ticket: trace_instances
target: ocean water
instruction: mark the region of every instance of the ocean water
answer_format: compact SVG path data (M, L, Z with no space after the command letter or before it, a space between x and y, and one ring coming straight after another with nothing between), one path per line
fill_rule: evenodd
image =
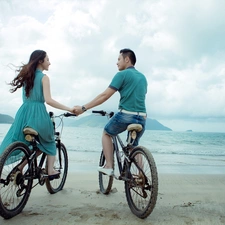
M148 129L141 138L140 145L145 146L152 154L155 160L157 167L159 173L177 173L188 174L192 173L197 174L225 174L225 133L193 132L149 131ZM62 141L65 145L68 151L69 159L69 171L78 171L83 172L97 169L98 164L101 151L101 140L102 130L101 128L79 127L63 127L63 131L60 127L58 127L58 131L62 132ZM0 144L10 126L7 124L0 124ZM120 135L125 142L126 136L126 131Z

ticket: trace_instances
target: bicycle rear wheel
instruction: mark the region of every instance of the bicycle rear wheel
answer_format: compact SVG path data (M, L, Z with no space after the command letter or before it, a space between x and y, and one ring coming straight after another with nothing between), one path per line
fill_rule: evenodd
M128 204L133 214L134 214L138 217L143 219L149 216L153 210L155 206L157 200L158 190L158 179L157 170L154 159L152 155L149 150L143 147L139 146L133 149L130 155L130 161L128 170L130 180L125 182L125 191Z
M18 165L23 161L28 159L30 155L30 151L27 145L21 142L15 142L9 145L0 158L0 214L4 219L9 219L15 216L21 212L25 206L29 198L32 187L33 180L32 177L32 173L30 175L26 165L23 170L23 174L17 169ZM28 175L30 179L25 179Z
M50 181L49 179L46 179L46 187L50 194L54 194L58 192L63 189L64 185L66 181L68 170L68 157L66 148L62 142L61 144L61 148L56 148L58 149L55 162L54 165L54 169L58 171L60 171L60 177L59 179L55 179ZM46 171L48 171L48 167L47 162L46 160Z
M106 195L110 193L112 187L113 181L113 176L109 176L104 174L101 172L99 172L99 184L100 190L102 193ZM103 153L103 150L101 153L99 164L99 166L104 166L105 164L105 157ZM114 163L112 164L114 165ZM114 166L112 167L114 168Z

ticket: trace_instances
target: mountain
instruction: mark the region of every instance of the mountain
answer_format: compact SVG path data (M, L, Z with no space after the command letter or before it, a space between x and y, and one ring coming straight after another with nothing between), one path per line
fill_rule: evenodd
M85 127L96 127L103 128L108 121L107 117L100 116L96 115L90 115L80 118L64 118L64 123L66 126ZM163 125L156 120L148 118L147 117L146 124L146 130L159 130L172 131L171 129Z
M11 116L3 114L0 114L0 123L11 124L12 124L14 120Z
M68 126L81 127L96 127L103 128L108 121L107 117L100 116L96 115L90 115L80 118L74 117L76 118L64 118L64 125ZM148 118L147 117L146 124L146 130L159 130L172 131L171 129L163 125L156 120ZM0 123L12 124L14 120L11 116L3 114L0 114Z
M173 130L163 125L156 120L154 119L147 118L146 124L146 128L144 129L149 130L160 130L171 131Z

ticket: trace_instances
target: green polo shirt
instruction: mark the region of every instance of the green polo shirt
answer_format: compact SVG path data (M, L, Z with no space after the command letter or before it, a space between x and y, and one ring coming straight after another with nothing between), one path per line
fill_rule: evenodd
M134 68L135 67L129 67L123 71L119 71L113 78L109 86L109 87L114 89L118 91L120 95L119 109L123 109L128 111L137 112L142 112L146 113L145 101L145 97L147 92L147 81L145 76Z

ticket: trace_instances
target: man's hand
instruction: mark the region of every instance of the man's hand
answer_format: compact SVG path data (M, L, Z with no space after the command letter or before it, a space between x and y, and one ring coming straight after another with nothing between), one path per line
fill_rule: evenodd
M73 113L77 115L77 116L83 113L85 111L82 110L82 106L74 106L73 109Z
M73 114L75 114L74 111L75 108L73 107L68 110L68 111Z

